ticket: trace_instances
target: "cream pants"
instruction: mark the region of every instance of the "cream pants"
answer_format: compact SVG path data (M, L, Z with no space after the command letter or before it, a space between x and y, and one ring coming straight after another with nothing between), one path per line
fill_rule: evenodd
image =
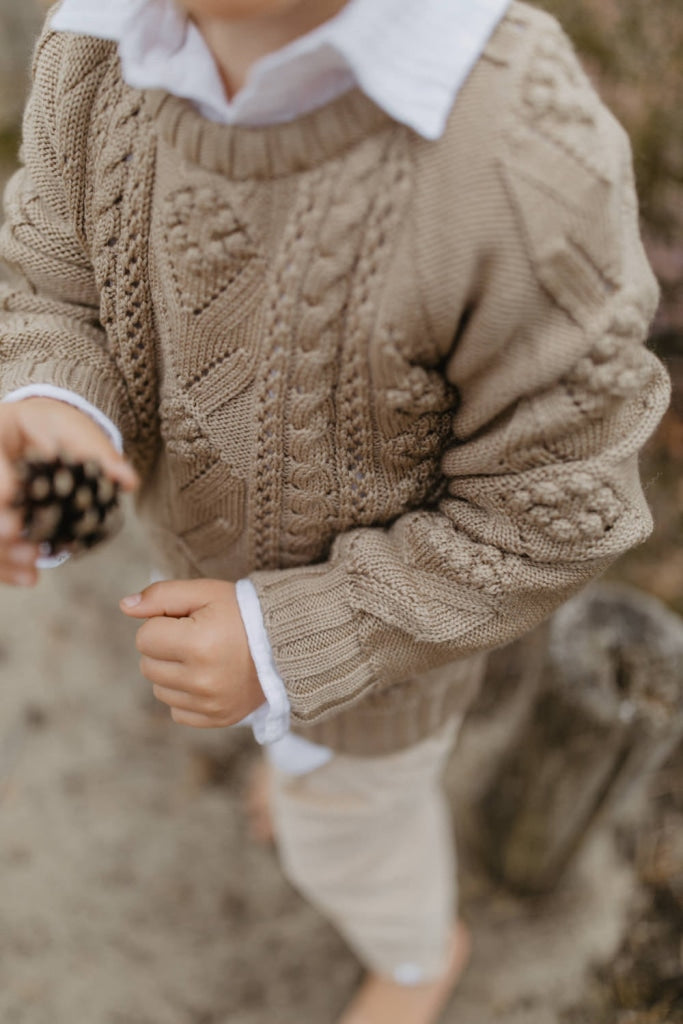
M337 755L305 775L292 776L273 768L272 800L277 843L284 872L294 886L336 927L362 962L369 969L408 985L431 979L443 972L456 909L456 862L451 817L442 785L442 773L457 736L460 720L454 718L436 734L403 751L377 758Z

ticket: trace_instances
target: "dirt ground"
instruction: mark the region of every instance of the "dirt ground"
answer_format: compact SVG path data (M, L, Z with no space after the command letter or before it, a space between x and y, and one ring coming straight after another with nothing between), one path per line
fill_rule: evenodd
M330 928L300 900L281 877L274 851L254 846L247 840L239 797L256 750L247 730L197 732L173 725L138 673L133 625L118 612L117 598L146 584L148 572L144 541L133 525L101 552L46 574L35 592L0 592L0 670L3 682L0 728L0 1021L12 1024L254 1024L331 1024L359 977L359 967ZM545 902L520 901L496 889L465 853L461 859L463 911L474 930L475 952L472 966L444 1021L472 1024L556 1024L560 1008L575 999L588 966L612 953L620 937L633 877L606 834L598 834L561 891ZM465 800L486 738L482 723L469 725L448 773L455 804Z

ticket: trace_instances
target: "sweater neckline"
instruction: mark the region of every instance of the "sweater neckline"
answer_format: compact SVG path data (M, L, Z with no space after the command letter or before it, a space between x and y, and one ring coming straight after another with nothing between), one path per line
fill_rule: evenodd
M260 126L226 125L207 120L186 100L161 90L150 90L145 93L145 108L156 124L160 136L186 159L210 171L238 180L276 178L308 170L340 155L371 136L398 125L357 87L326 105L292 121Z

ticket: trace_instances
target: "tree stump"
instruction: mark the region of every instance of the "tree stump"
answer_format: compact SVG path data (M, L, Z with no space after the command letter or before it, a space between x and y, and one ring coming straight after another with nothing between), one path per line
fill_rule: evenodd
M526 714L501 756L478 801L476 810L484 858L495 873L511 886L522 891L541 892L552 889L595 823L658 768L683 736L683 621L658 601L630 587L602 583L591 587L559 609L550 623L544 663Z

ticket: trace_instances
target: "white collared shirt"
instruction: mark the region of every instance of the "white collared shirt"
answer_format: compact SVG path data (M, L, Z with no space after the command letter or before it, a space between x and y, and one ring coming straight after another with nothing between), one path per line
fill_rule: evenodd
M283 48L256 61L245 84L231 102L226 97L220 74L199 30L171 0L63 0L50 22L53 28L101 37L117 42L124 79L133 87L161 89L193 101L206 117L219 122L257 125L289 120L323 105L356 85L393 118L409 126L427 139L440 138L457 94L511 0L350 0L338 15Z
M134 88L163 90L192 101L204 116L219 123L261 125L295 119L357 87L389 115L431 141L441 137L457 94L511 0L350 0L338 15L283 48L256 61L245 84L231 101L227 98L216 63L197 27L169 0L63 0L50 20L53 29L95 36L117 42L123 77ZM274 663L255 589L247 579L237 584L237 597L266 703L249 718L257 741L269 744L270 757L291 775L307 771L331 757L330 751L289 734L289 701ZM118 430L103 414L74 393L48 385L34 385L8 395L6 401L41 395L62 399L86 411L104 428L119 451L123 448ZM41 568L60 563L60 558L39 562Z

